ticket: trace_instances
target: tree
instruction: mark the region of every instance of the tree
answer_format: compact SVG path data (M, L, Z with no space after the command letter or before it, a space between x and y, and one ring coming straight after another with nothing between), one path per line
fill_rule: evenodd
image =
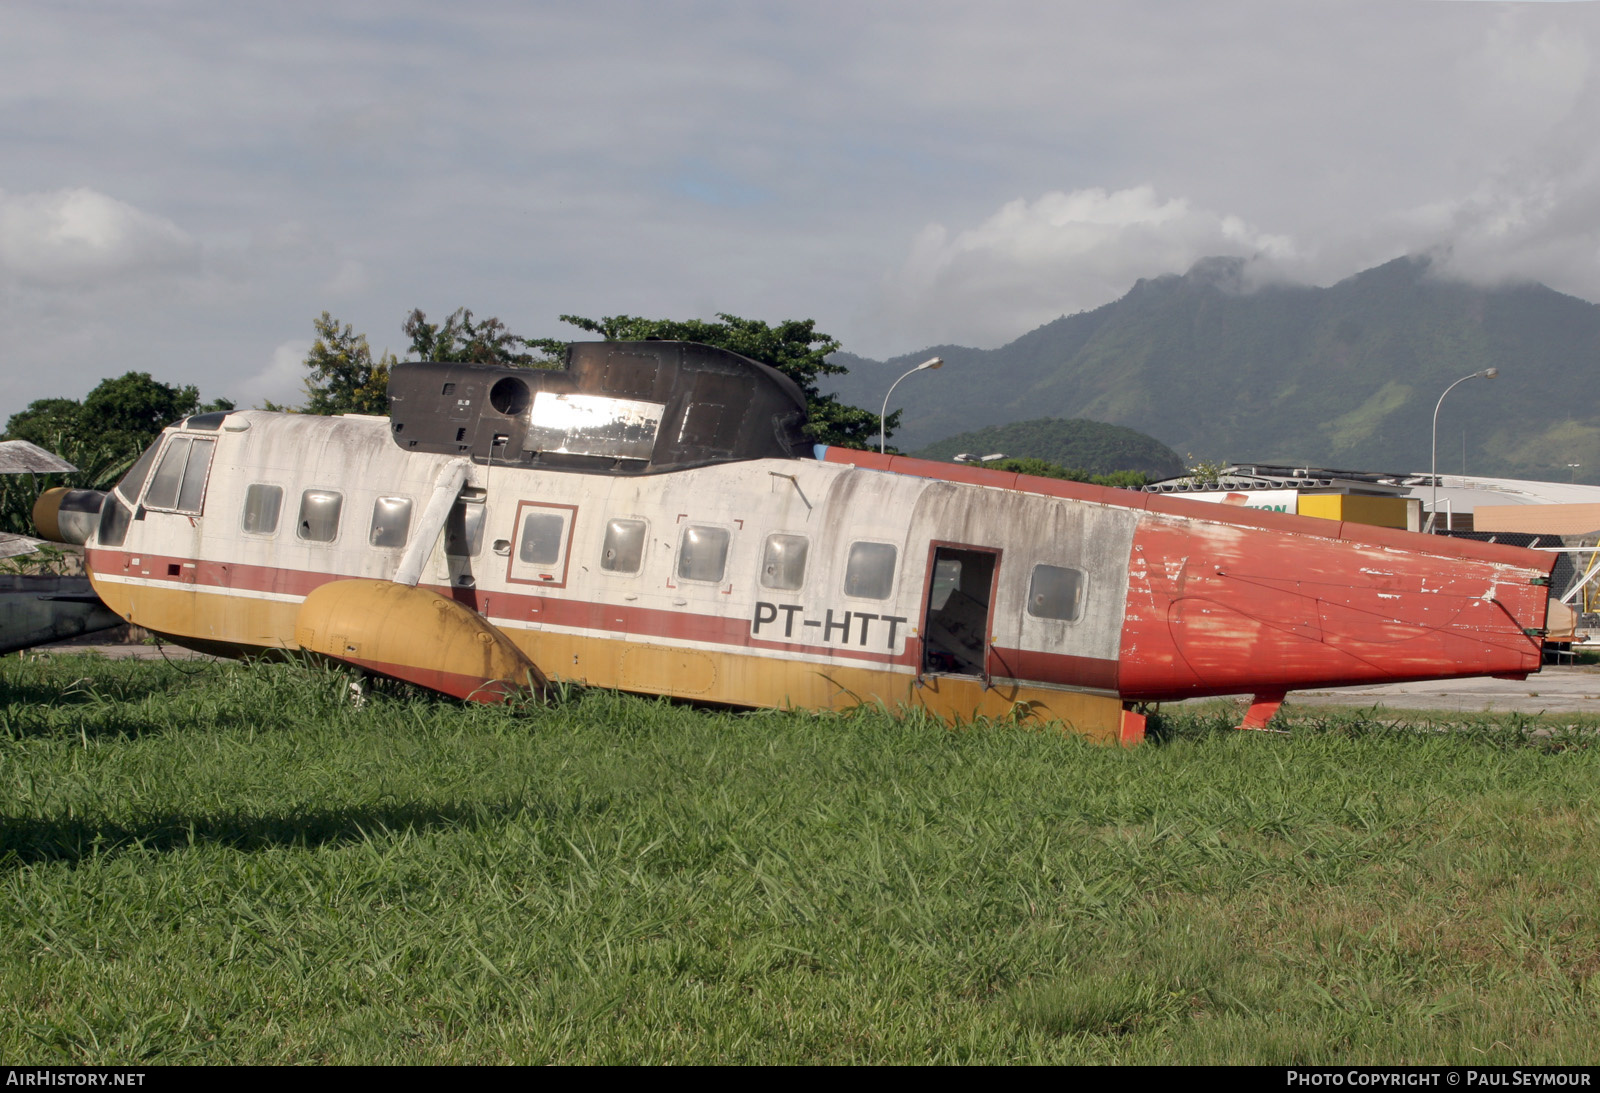
M112 444L141 450L149 445L167 425L198 412L234 409L233 403L223 398L205 405L200 402L198 388L192 385L176 387L154 381L148 373L129 372L119 378L105 380L85 397L82 412L82 427L90 436L102 438Z
M38 399L7 422L6 439L26 439L58 454L80 469L75 473L36 476L0 475L0 530L26 534L31 532L31 506L40 491L59 485L87 489L109 489L167 425L197 412L234 409L226 398L203 404L194 385L174 386L155 381L148 373L131 372L102 381L81 401L63 398Z
M1150 480L1144 472L1136 470L1120 470L1102 474L1094 474L1083 469L1069 468L1038 458L1007 458L979 464L985 468L1070 481L1090 483L1103 486L1137 489L1141 488Z
M37 400L8 421L6 437L25 439L55 451L70 441L137 453L149 445L168 424L198 412L234 409L233 403L223 398L202 405L195 385L174 386L155 381L149 373L133 372L101 381L81 402L70 399L56 398Z
M12 415L8 421L5 439L23 439L49 449L58 443L63 436L75 436L79 432L83 407L79 400L66 398L49 398L33 401L24 410Z
M869 410L850 406L818 391L817 377L847 371L826 358L841 347L837 340L815 331L813 320L791 320L774 325L720 313L718 322L655 320L623 315L596 320L562 314L561 320L608 340L642 341L652 339L691 341L725 348L780 370L799 386L808 404L807 436L818 442L858 448L870 448L876 441L879 417ZM314 325L319 335L304 364L313 374L305 380L308 398L300 413L387 413L387 376L396 359L387 351L375 362L366 339L324 312ZM529 339L514 334L495 316L475 321L472 311L460 307L441 323L429 323L423 310L413 309L402 324L412 359L494 364L553 369L564 359L567 343L558 339ZM889 433L898 423L898 411L886 420Z
M827 357L842 346L836 339L815 331L814 320L787 320L775 326L719 312L719 322L658 320L622 315L597 320L562 314L561 320L610 341L660 339L698 342L723 348L776 368L799 386L807 402L808 418L806 434L816 442L855 448L874 447L879 429L879 416L868 410L840 403L835 396L818 392L817 377L846 372L845 367L827 362ZM555 357L564 352L566 344L553 338L526 342ZM886 431L892 433L899 420L898 410L886 419Z
M411 340L410 350L414 360L498 364L526 367L555 367L557 362L517 349L532 346L534 342L511 333L502 321L492 316L474 324L472 311L463 307L449 315L442 324L429 324L421 309L413 309L403 324L402 330Z
M349 323L342 325L325 310L313 323L318 336L303 363L312 373L303 381L308 399L299 412L320 415L334 415L346 413L383 415L388 412L387 387L390 369L397 359L387 351L375 362L365 335L356 335ZM267 409L284 409L268 403Z
M293 412L323 415L350 413L383 415L388 412L387 386L391 369L399 360L387 349L375 360L365 334L356 334L351 324L340 323L325 310L313 324L318 336L304 362L310 373L304 382L307 401ZM510 332L502 321L492 316L476 322L470 309L459 308L439 324L429 323L423 310L413 308L402 324L402 332L409 338L411 359L496 364L524 367L552 367L555 363L523 350L533 343ZM265 409L282 411L290 408L267 402Z

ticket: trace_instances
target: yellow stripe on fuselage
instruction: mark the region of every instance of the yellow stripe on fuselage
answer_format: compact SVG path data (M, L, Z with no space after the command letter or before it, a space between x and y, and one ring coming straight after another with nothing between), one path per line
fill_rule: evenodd
M1103 742L1118 741L1124 706L1119 698L1002 680L987 686L976 677L936 675L919 678L908 668L792 659L721 647L671 646L611 635L528 629L501 621L498 628L551 679L692 700L754 707L842 709L879 701L890 709L922 708L942 718L961 720L1016 717L1059 722L1074 731ZM256 598L191 586L96 579L95 589L113 611L151 630L212 649L227 645L245 656L254 651L293 649L299 600Z

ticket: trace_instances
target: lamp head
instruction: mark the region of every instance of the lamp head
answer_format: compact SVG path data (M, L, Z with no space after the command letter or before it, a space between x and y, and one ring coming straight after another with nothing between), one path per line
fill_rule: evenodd
M934 357L919 365L916 370L934 370L942 367L944 361L939 357Z
M1492 379L1497 377L1499 373L1497 367L1491 367L1477 373L1479 376Z

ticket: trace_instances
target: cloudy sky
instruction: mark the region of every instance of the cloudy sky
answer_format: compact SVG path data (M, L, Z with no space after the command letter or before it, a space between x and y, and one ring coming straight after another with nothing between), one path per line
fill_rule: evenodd
M1406 252L1435 251L1455 275L1478 279L1530 278L1600 301L1600 3L1472 0L949 3L494 2L221 4L6 0L0 25L0 419L40 396L80 396L102 378L134 369L243 402L294 398L314 316L326 309L368 334L376 348L404 349L399 323L413 305L437 318L463 303L532 337L563 334L558 315L811 317L854 352L882 357L946 341L994 347L1045 321L1117 298L1139 277L1182 271L1204 254L1247 255L1257 276L1327 283Z

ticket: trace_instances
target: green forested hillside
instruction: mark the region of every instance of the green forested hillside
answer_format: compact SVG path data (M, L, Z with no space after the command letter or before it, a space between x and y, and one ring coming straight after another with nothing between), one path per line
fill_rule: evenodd
M1123 470L1141 471L1153 480L1183 473L1185 465L1177 454L1158 441L1129 427L1079 419L1066 420L1046 418L981 429L947 438L915 453L925 458L949 460L962 451L978 455L1001 453L1013 458L1034 458L1100 476Z
M1452 381L1494 365L1502 377L1466 383L1452 393L1440 416L1439 463L1441 471L1566 479L1600 482L1600 389L1591 382L1600 363L1600 306L1532 284L1487 288L1434 277L1425 259L1401 258L1325 288L1277 284L1246 292L1238 259L1205 259L1185 275L1141 280L1122 299L1090 312L1064 317L994 351L935 346L947 366L900 385L894 399L905 411L896 444L908 451L953 434L1050 415L1092 419L1130 426L1196 458L1289 463L1406 471L1427 469L1434 402ZM865 405L881 401L889 381L931 352L921 350L884 363L840 355L850 371L836 386L841 399Z

